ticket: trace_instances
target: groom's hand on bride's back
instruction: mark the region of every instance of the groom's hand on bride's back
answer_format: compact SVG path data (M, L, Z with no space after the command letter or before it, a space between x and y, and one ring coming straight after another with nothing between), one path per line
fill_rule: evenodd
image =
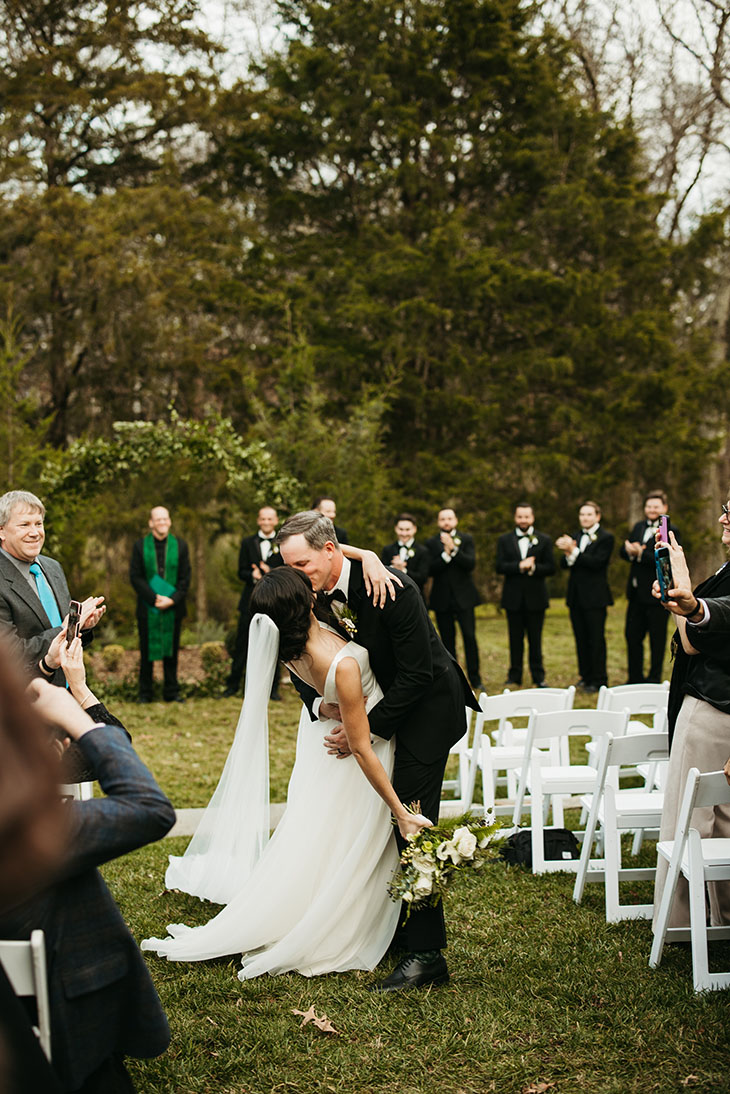
M319 707L318 716L320 720L336 720L341 723L341 714L339 705L335 703L329 703L322 701Z
M344 758L352 754L351 753L344 727L341 723L333 729L329 734L325 735L324 741L324 745L327 750L328 754L333 755L339 758Z

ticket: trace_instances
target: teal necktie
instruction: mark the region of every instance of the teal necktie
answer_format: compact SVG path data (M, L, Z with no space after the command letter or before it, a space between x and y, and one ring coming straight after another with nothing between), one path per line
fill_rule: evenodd
M52 627L57 627L61 625L63 620L53 592L38 562L35 562L30 565L30 571L33 575L36 585L37 592L42 605L47 615Z

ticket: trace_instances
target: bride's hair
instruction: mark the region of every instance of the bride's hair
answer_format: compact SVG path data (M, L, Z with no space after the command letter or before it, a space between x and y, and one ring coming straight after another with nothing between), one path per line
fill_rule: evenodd
M309 633L314 596L310 580L304 573L288 566L282 566L268 572L254 586L250 601L251 615L259 613L269 616L278 628L280 637L279 658L284 661L298 660L304 653Z

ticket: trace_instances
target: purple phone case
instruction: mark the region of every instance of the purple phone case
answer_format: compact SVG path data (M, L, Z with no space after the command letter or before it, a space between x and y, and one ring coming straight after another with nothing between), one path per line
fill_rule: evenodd
M668 517L665 515L660 518L660 538L661 542L668 543Z

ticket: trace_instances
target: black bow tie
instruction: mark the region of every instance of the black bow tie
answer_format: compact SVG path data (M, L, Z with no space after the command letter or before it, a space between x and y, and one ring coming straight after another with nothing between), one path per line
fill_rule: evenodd
M276 536L276 532L270 536L267 536L261 533L258 533L260 539L270 542L274 540Z
M658 528L660 524L660 520L653 521L649 521L649 519L646 523L647 528L654 528L654 529Z
M345 594L340 589L336 589L330 593L322 591L318 594L325 604L327 607L334 601L338 601L342 603L348 603Z

